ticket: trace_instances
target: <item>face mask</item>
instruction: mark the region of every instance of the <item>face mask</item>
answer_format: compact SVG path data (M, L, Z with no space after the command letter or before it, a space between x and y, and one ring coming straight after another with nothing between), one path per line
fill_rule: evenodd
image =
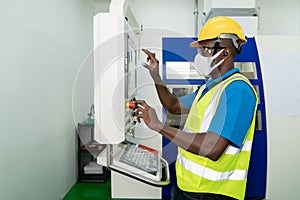
M224 62L224 59L218 62L217 64L213 65L214 60L222 53L224 49L223 49L217 53L213 56L212 57L208 57L202 56L199 52L195 57L194 62L195 66L194 66L196 70L200 76L203 76L207 78L210 77L210 73Z

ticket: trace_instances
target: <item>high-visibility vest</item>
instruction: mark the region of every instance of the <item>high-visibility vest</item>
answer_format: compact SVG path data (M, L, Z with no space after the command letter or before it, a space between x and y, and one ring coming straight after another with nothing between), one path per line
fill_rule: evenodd
M211 193L224 195L239 199L244 199L246 187L247 173L249 165L255 126L255 120L257 104L257 94L248 79L239 73L235 73L228 78L219 83L212 88L199 100L200 97L205 87L205 84L200 88L191 108L184 128L184 132L196 133L200 134L207 131L218 106L222 93L228 85L234 81L241 80L247 83L252 89L256 97L256 103L251 124L248 130L242 146L241 148L237 148L231 145L229 145L221 156L217 161L212 161L211 159L186 151L179 147L176 165L176 173L178 186L181 190L189 192L204 193Z

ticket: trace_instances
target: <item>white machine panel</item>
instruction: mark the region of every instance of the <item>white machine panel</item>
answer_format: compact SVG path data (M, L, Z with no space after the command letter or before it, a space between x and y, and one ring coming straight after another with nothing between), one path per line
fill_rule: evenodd
M99 13L94 18L94 38L94 76L95 120L95 140L102 144L117 144L124 141L124 98L125 100L124 91L124 68L119 68L119 66L124 66L124 54L125 50L124 45L124 29L119 28L124 26L124 19L123 17L106 13ZM108 25L108 20L115 22ZM102 29L108 31L101 31ZM109 136L105 135L109 133Z
M300 166L300 154L298 149L299 143L299 132L300 110L299 102L300 98L299 87L300 83L299 72L300 72L298 63L299 59L298 53L300 50L300 36L259 36L257 39L258 49L261 56L261 63L264 76L265 84L267 112L268 138L268 157L267 192L266 199L299 199L298 189L300 176L299 170ZM286 49L286 41L292 41L295 43Z
M168 164L161 156L161 153L155 149L149 148L161 143L152 137L149 139L140 131L136 131L136 125L135 108L125 107L131 105L138 106L134 103L137 93L137 68L139 64L140 49L140 37L141 27L138 21L135 17L126 0L112 0L110 6L110 11L107 13L99 13L95 15L94 20L94 88L95 120L94 139L101 144L106 144L106 149L97 158L97 163L105 166L112 170L112 198L123 198L156 199L161 197L161 187L170 183ZM123 182L127 183L120 187ZM139 137L135 137L137 132ZM153 143L149 145L149 140ZM152 150L155 150L155 155Z

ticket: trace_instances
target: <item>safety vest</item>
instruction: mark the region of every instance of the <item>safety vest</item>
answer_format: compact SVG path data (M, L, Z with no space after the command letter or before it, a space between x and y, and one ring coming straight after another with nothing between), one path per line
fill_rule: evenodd
M216 161L212 161L211 159L188 152L179 147L176 165L176 173L178 186L181 190L189 192L222 194L228 196L238 199L244 199L247 177L247 173L249 165L255 126L255 120L257 104L257 95L254 89L248 79L239 73L236 73L213 87L199 100L200 97L205 87L205 84L200 88L191 108L184 128L184 132L196 133L200 134L207 131L218 106L219 101L222 93L227 86L234 81L241 80L247 83L252 89L256 97L256 106L253 115L252 121L241 148L237 148L231 145L228 146L220 158Z

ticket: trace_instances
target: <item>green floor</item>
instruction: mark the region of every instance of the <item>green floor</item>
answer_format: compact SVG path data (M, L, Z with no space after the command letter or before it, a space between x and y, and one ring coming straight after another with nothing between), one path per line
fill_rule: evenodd
M111 182L109 177L108 180L107 179L106 183L76 183L64 199L65 200L108 200L112 199L111 196Z
M68 193L63 200L122 200L120 199L112 199L111 196L111 178L109 175L106 182L104 183L76 183ZM125 199L128 200L134 200L132 199ZM136 200L140 200L138 199L133 199ZM146 200L148 199L144 199L142 200Z

